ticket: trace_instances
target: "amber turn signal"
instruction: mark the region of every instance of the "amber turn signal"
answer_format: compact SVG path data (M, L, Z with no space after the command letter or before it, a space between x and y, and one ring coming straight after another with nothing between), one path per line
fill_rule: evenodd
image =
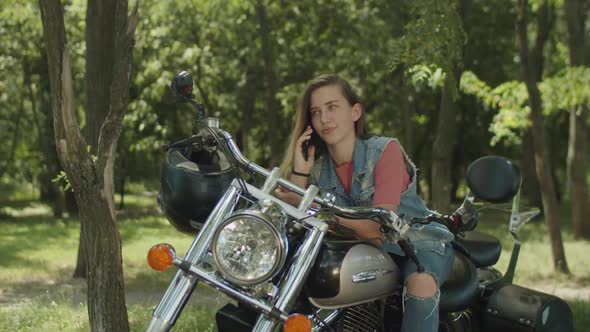
M311 321L304 315L298 314L294 314L290 316L285 322L283 332L310 332L312 327Z
M164 271L174 264L175 252L174 248L169 245L164 243L160 243L155 245L151 247L148 253L147 259L149 264L151 268L157 271Z

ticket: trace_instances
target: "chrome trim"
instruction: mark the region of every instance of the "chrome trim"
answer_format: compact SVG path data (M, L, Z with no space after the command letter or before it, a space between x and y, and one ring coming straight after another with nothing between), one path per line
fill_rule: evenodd
M284 321L290 316L286 312L279 310L274 306L262 300L251 297L249 294L245 294L233 288L232 285L227 284L224 280L215 276L215 274L207 272L194 265L190 265L188 268L188 272L192 275L197 277L207 284L213 287L227 295L237 300L256 308L266 314L269 314L275 316L282 321ZM181 258L177 258L174 262L179 267L183 262Z
M268 216L257 210L243 210L233 214L223 221L216 230L213 236L213 241L211 245L211 249L216 267L226 280L244 286L253 286L264 282L275 276L278 271L282 268L286 259L288 246L288 241L284 229L284 223L277 223L272 220L269 220ZM250 280L245 280L237 278L231 273L225 270L219 262L219 258L217 252L217 241L221 232L222 232L226 225L237 219L241 219L246 218L255 219L269 226L275 238L275 247L279 250L277 259L272 269L264 275L258 278Z
M290 268L289 272L284 276L279 285L279 293L275 302L275 307L283 312L289 312L302 288L309 273L321 248L323 237L325 236L327 229L323 230L314 227L309 233L306 239L295 254L293 263ZM252 331L271 331L276 327L277 321L266 315L260 315Z
M234 179L223 197L218 201L220 202L214 209L201 230L197 235L195 239L192 243L187 252L185 259L194 264L200 261L206 254L212 241L214 231L218 226L235 207L238 201L241 190L238 180Z
M213 128L218 129L219 127L219 119L214 117L207 117L206 120L207 126Z
M269 217L271 222L282 231L284 231L288 218L286 211L278 204L273 201L269 199L260 199L258 203L259 208L258 211L268 217Z
M374 269L372 270L359 272L353 275L352 276L352 282L355 283L369 282L370 281L375 280L379 277L393 272L392 270L380 269Z
M353 208L334 205L333 202L328 201L316 195L313 199L313 201L322 205L323 206L333 208L336 212L336 214L346 217L346 215L353 216L360 214L382 215L385 218L390 218L390 211L386 210L382 208L368 207ZM231 135L225 131L221 130L220 131L221 136L223 136L230 151L236 159L245 169L256 173L268 179L270 172L264 168L252 162L245 158L233 140ZM284 178L278 178L277 184L302 196L306 193L304 189Z
M262 191L269 194L277 187L277 182L280 178L281 176L281 172L280 168L276 167L274 167L266 179L266 180L261 188Z
M298 207L298 209L302 211L306 211L311 205L318 194L319 193L319 189L318 187L314 185L310 185L306 191Z
M313 326L312 327L312 331L315 332L323 331L324 324L328 325L338 318L342 313L343 309L319 309L315 314L307 316L313 321L315 321L318 323ZM319 321L317 317L315 316L320 316L321 311L324 311L327 310L331 311L327 316Z
M199 280L181 270L180 269L172 280L155 310L145 331L154 332L169 331L174 325L184 306L190 297ZM236 186L232 185L228 189L217 205L209 216L202 229L193 242L186 255L187 259L193 263L197 262L204 258L210 243L213 235L212 231L218 223L224 220L225 215L229 214L234 208L239 196L239 190Z

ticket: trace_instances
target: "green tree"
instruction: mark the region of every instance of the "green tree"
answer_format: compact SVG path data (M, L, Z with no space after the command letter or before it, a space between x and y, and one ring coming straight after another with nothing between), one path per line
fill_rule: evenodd
M590 239L590 224L587 219L588 213L588 185L586 177L588 170L587 164L588 118L588 103L570 107L569 113L570 117L568 153L567 158L567 170L572 208L572 216L574 227L574 237ZM585 31L587 13L590 8L587 2L576 0L565 0L565 18L567 22L568 32L569 60L571 67L588 65L588 60L586 56L586 36Z
M114 26L110 37L114 41L112 49L108 56L112 58L111 68L102 68L111 72L109 113L102 127L97 152L97 158L93 158L89 153L74 113L74 94L72 84L71 63L64 22L63 8L59 1L40 1L51 88L51 95L58 155L75 193L77 202L80 207L81 235L85 240L87 245L84 252L88 263L87 271L88 279L87 296L90 326L93 331L129 331L123 287L123 277L120 239L116 224L112 190L113 186L112 179L116 145L121 129L121 123L127 107L129 72L135 27L137 22L137 10L134 10L128 20L127 1L114 1L112 6L104 6L111 9L97 14Z
M554 266L559 272L569 273L560 230L558 204L551 172L551 161L548 152L543 119L541 95L537 85L542 76L543 50L554 22L554 6L548 2L543 2L537 11L536 38L532 51L529 45L528 28L529 6L527 0L518 0L518 6L517 29L522 67L522 76L527 89L529 104L531 109L530 113L535 154L535 162L541 190L546 223L548 227L553 255Z

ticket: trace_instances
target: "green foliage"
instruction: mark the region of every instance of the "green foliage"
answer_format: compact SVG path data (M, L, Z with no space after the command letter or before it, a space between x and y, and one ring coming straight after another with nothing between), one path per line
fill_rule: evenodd
M575 108L578 108L583 105L590 106L590 68L586 67L568 67L554 76L545 79L540 85L540 89L542 93L543 97L544 112L548 113Z
M140 21L137 29L132 72L131 100L118 146L115 170L118 187L126 179L137 180L152 179L157 182L160 163L163 157L161 145L190 136L193 114L175 105L168 86L176 71L187 70L194 76L196 98L205 104L209 115L219 117L221 125L242 145L245 156L268 168L282 156L270 155L271 151L280 152L286 143L299 97L306 82L318 74L337 73L349 80L359 93L365 107L370 133L400 137L415 162L428 173L434 130L440 103L440 87L466 68L489 85L496 96L476 102L469 96L459 94L456 123L463 142L457 149L458 169L481 153L505 153L517 150L521 129L527 126L526 105L520 101L527 92L515 83L503 83L517 80L520 66L514 28L515 8L513 0L466 1L416 0L253 1L191 0L177 3L148 0L140 2ZM40 154L41 146L54 138L48 131L49 90L40 16L37 2L4 2L0 12L0 135L0 156L14 156L0 160L0 173L31 183L48 182L57 173ZM583 88L588 85L583 72L571 79L563 70L567 64L566 26L559 20L546 53L546 72L556 79L544 93L547 112L559 111L585 97ZM64 1L68 39L72 56L77 116L83 129L85 97L85 0ZM276 82L276 110L267 109L267 82L260 22L256 7L260 2L267 13L273 75ZM269 126L270 112L277 112L276 122ZM492 128L494 148L489 148L490 134L485 128ZM565 137L565 130L557 128L556 134ZM40 179L44 171L51 175L45 180ZM476 91L487 91L480 87L472 87Z
M419 91L424 86L426 86L433 90L435 90L443 86L447 75L443 73L442 69L436 67L432 68L428 66L422 65L416 65L408 70L408 73L411 77L411 82Z
M422 81L429 76L433 81L441 78L439 73L437 78L432 75L440 71L445 74L452 87L456 86L454 74L456 67L462 63L462 49L465 42L465 38L461 18L458 13L458 1L422 0L411 1L409 8L410 21L404 26L404 34L393 41L393 51L390 64L392 70L395 70L398 66L403 65L408 68L414 82L417 74L421 78L417 81ZM440 86L439 84L431 83L430 86Z
M461 77L460 88L463 93L476 96L479 101L488 109L498 110L490 127L490 131L494 133L491 143L493 145L503 140L508 144L519 144L522 130L530 125L529 115L528 94L524 83L517 81L506 82L492 89L472 72L466 70ZM556 75L545 79L538 84L542 95L543 113L547 115L562 111L568 111L572 108L578 108L583 105L590 106L590 68L584 67L566 68Z
M74 190L67 176L67 174L66 172L62 170L53 180L52 178L52 182L55 182L64 184L63 188L65 192L69 190L73 192Z
M15 1L0 7L0 34L2 38L0 42L0 120L0 153L3 157L0 162L0 175L8 174L17 181L25 180L31 182L36 181L40 174L49 171L50 166L44 155L44 150L48 150L48 141L54 140L47 124L51 122L51 105L49 99L49 83L41 22L38 1ZM81 0L66 3L66 20L71 20L79 24L66 24L74 66L75 92L78 97L84 85L79 83L83 73L85 48L80 44L83 39L84 9Z
M528 106L528 96L525 85L520 82L512 81L504 83L495 88L491 88L484 82L478 79L476 75L469 71L465 71L462 76L460 83L460 89L464 93L476 96L479 101L488 109L497 109L498 111L494 117L494 121L490 124L490 130L494 135L491 142L492 146L496 144L503 139L509 144L520 144L520 131L530 125L528 118L530 110Z

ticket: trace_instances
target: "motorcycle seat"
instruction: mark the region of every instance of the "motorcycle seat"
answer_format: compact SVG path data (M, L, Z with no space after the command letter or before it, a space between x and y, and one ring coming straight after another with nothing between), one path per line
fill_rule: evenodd
M466 232L464 238L456 237L454 242L456 242L465 249L466 253L463 252L474 264L477 268L491 266L497 263L501 253L501 245L499 240L490 234L474 231L470 232ZM463 251L459 249L455 246L456 251Z
M449 276L442 286L441 289L440 303L439 308L441 312L458 312L467 308L477 293L478 291L478 279L476 269L474 265L469 259L459 252L455 251L455 258L451 272Z

